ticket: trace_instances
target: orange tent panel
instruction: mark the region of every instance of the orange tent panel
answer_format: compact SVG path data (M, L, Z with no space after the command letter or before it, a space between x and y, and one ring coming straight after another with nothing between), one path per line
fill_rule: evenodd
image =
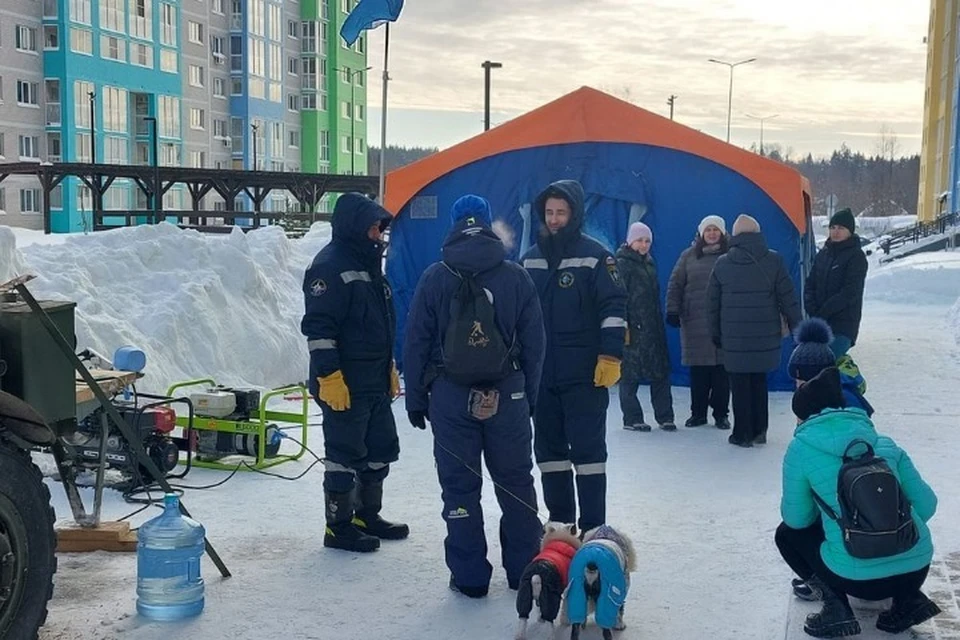
M386 208L396 215L417 193L435 180L460 167L500 153L542 146L588 142L634 143L667 148L694 154L727 167L749 179L771 197L802 233L806 230L804 193L809 193L809 183L800 173L783 164L757 155L588 87L584 87L491 130L412 164L389 173L386 180Z

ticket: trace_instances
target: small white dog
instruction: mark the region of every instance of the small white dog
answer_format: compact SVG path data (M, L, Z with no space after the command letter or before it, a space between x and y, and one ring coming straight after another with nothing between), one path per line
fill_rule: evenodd
M522 640L526 637L527 621L535 603L540 611L540 620L553 624L560 610L563 593L567 585L570 565L577 550L581 545L581 541L574 535L575 525L549 522L544 527L544 533L541 543L541 551L526 567L521 577L516 602L516 606L519 618L516 640Z
M630 574L636 569L636 553L632 542L629 537L608 525L602 525L585 533L583 544L577 552L570 567L570 580L564 596L560 623L572 625L570 640L578 640L589 615L593 614L597 624L602 630L604 640L612 640L612 630L622 630L626 626L623 619L625 602L630 584Z

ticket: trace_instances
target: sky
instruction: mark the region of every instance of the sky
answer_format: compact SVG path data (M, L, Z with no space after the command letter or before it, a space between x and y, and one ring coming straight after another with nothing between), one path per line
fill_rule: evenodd
M882 127L895 133L902 154L920 152L929 3L917 0L728 0L407 0L399 21L391 25L390 36L387 144L448 147L483 131L483 61L489 59L504 64L493 71L491 97L494 126L585 85L600 89L662 115L668 115L667 97L676 94L675 120L712 135L726 138L729 68L708 62L710 57L733 62L756 57L756 62L735 68L731 143L746 147L759 142L760 122L747 116L778 116L764 121L764 143L779 143L797 154L827 155L843 143L868 154L876 151ZM379 146L385 28L380 26L369 35L368 132L371 144Z

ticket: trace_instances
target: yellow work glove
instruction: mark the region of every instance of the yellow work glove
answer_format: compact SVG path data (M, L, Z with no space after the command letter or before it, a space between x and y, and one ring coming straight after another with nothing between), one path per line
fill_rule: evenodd
M391 365L390 382L390 395L393 400L400 396L400 378L395 363Z
M621 361L610 356L602 355L598 357L595 371L594 382L595 386L609 388L618 382L621 376Z
M331 374L325 377L318 377L319 391L319 399L328 405L335 411L343 411L349 409L351 405L349 390L345 383L342 372L338 370Z

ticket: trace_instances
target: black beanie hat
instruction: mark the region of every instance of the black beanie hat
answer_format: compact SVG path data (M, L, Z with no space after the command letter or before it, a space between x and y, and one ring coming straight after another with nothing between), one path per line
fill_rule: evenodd
M856 223L855 218L850 208L845 208L836 212L829 220L829 226L841 226L846 227L853 235L856 231Z
M795 339L797 346L791 354L788 364L788 373L792 378L802 381L810 380L818 374L825 368L836 365L836 356L829 346L833 339L833 334L828 324L820 318L811 318L801 322L795 332Z
M829 367L820 372L817 376L804 383L795 391L792 401L792 408L794 413L801 421L805 421L811 417L831 408L840 409L846 406L841 386L840 373L836 367Z

